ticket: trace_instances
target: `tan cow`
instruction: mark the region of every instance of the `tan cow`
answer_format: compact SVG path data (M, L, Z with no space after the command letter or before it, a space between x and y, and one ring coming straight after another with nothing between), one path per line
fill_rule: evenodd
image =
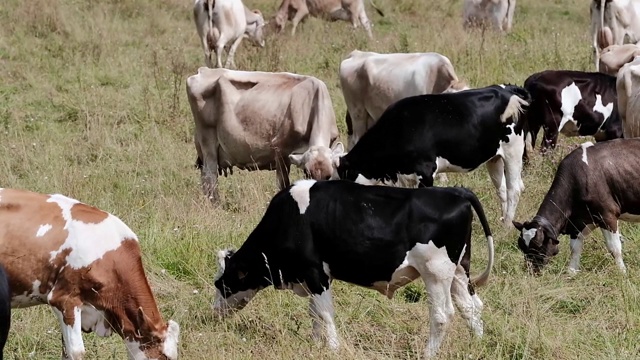
M330 148L339 135L331 100L326 85L316 77L285 73L236 71L224 69L211 69L200 67L197 74L188 77L186 89L195 124L195 143L197 154L197 165L200 169L204 194L214 203L218 202L217 181L218 174L226 175L234 166L241 169L254 170L275 169L280 189L289 186L289 171L291 163L303 169L306 175L317 180L328 180L333 172L334 159L343 154L344 150L342 143L337 142Z
M293 25L291 34L294 35L299 22L303 20L307 15L332 21L341 20L351 22L355 29L360 23L365 29L369 38L372 38L371 24L366 14L363 0L283 0L279 8L275 17L275 25L279 32L283 31L286 25L286 20L291 20ZM382 16L384 16L383 12L375 6L372 0L369 0L374 9Z
M353 50L341 63L339 71L340 83L347 107L346 121L349 135L348 147L349 151L367 130L372 127L388 106L401 99L409 96L457 91L469 88L460 82L450 61L446 56L436 53L399 53L383 54Z
M512 28L513 20L516 4L516 0L465 0L463 11L463 25L466 30L475 27L491 26L496 30L506 32L510 32Z
M628 38L630 43L636 43L640 42L640 0L591 0L590 10L591 22L592 48L593 48L596 71L599 71L601 50L612 45L621 45L625 42L625 38Z
M623 65L632 61L636 56L640 56L640 46L633 44L624 44L622 45L611 45L604 49L600 55L599 64L599 71L609 75L616 76L618 72Z
M83 359L85 353L82 332L93 332L102 337L117 333L124 339L130 359L178 359L179 326L175 321L164 322L147 281L141 259L141 252L136 234L116 216L60 194L48 195L13 189L0 189L0 261L4 265L10 281L12 307L21 308L49 303L60 323L63 343L63 359Z
M250 10L239 0L195 0L193 10L193 17L202 45L207 66L212 68L211 53L212 49L216 55L216 67L222 67L222 53L225 47L229 43L227 58L224 67L236 67L234 60L235 53L243 38L247 37L255 46L264 47L263 29L266 24L260 10Z
M618 110L622 121L624 138L629 138L640 137L640 56L635 58L632 62L626 64L619 70L616 83Z

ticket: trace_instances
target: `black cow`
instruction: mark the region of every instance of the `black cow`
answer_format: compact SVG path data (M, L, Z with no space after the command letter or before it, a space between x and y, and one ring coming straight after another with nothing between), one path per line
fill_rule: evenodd
M622 123L618 113L617 104L616 77L596 72L588 72L556 70L549 70L533 74L525 80L524 86L531 95L532 100L529 109L523 118L524 122L526 146L524 158L528 160L529 154L534 149L539 130L543 128L543 139L541 145L541 152L555 148L559 132L569 137L578 136L594 136L595 141L604 141L623 137Z
M518 244L533 272L537 274L559 250L559 235L566 234L570 235L571 258L568 270L573 275L578 271L584 240L595 228L600 228L605 238L607 247L621 272L627 273L622 256L622 244L618 224L619 220L634 222L640 221L640 187L637 179L640 172L640 139L617 139L592 145L591 141L584 143L570 153L560 162L552 184L533 219L522 224L514 221L514 225L520 232Z
M464 188L445 188L437 187L414 189L362 185L347 181L327 181L302 180L274 195L262 219L239 250L220 251L220 271L215 281L217 293L213 308L221 315L243 308L259 290L271 285L278 289L290 289L300 296L309 296L314 338L320 337L323 324L329 347L337 350L339 343L333 319L334 313L330 284L335 279L376 290L391 298L397 289L420 277L424 280L431 301L430 310L431 332L426 354L435 355L444 336L446 324L454 313L451 298L476 335L482 336L483 323L480 317L482 303L475 293L474 286L483 285L488 280L493 262L493 240L482 206L473 192ZM473 279L469 279L473 209L478 216L487 238L490 259L484 273Z
M510 225L515 213L520 194L524 187L521 177L524 136L518 117L529 103L529 95L525 89L511 85L496 85L488 87L463 91L455 93L422 95L404 98L389 106L380 118L362 137L350 152L338 160L337 177L362 183L398 183L408 176L417 176L421 186L432 186L435 174L445 172L468 172L486 163L491 178L501 200L502 214L505 225Z
M8 280L7 275L2 265L0 265L0 360L4 359L3 358L4 348L6 343L10 327L11 317L11 293Z

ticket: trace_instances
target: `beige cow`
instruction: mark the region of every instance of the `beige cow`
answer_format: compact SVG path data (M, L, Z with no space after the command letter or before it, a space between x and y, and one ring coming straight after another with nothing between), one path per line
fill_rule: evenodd
M621 45L610 45L601 52L599 62L599 71L609 75L616 76L621 67L627 63L633 61L636 56L640 56L640 46L633 44L625 44Z
M165 323L158 309L144 271L138 239L135 233L116 216L60 194L49 195L14 189L0 189L0 261L6 269L12 294L11 307L22 308L45 304L51 306L60 326L63 344L62 359L83 359L85 354L82 332L94 332L97 336L104 337L117 333L125 342L129 359L144 360L155 359L176 360L178 356L179 325L171 320ZM112 355L95 353L96 358L107 358Z
M616 84L618 100L618 110L622 121L624 138L631 138L640 137L640 57L635 57L633 61L624 65L618 72Z
M613 45L622 45L627 37L630 43L638 43L640 40L640 0L591 0L590 10L592 45L596 70L599 71L601 50Z
M236 67L234 60L235 53L243 38L248 37L255 46L264 47L263 29L266 24L260 10L250 10L239 0L195 0L193 11L193 18L202 44L206 65L212 68L211 53L212 49L216 55L216 67L222 67L222 53L225 47L229 43L227 58L224 67Z
M510 32L512 28L513 20L516 4L516 0L465 0L463 10L463 25L466 30L475 27L480 27L488 25L492 26L496 30L506 32Z
M365 29L369 38L372 38L371 24L366 14L363 0L283 0L279 8L275 17L275 25L279 32L283 31L286 25L286 20L291 20L293 25L291 34L294 35L299 22L303 20L307 15L332 21L341 20L351 22L355 29L360 23ZM384 16L383 12L370 0L371 4L380 15Z
M457 91L469 88L460 82L450 61L446 56L434 52L424 53L398 53L384 54L354 50L341 62L339 71L340 83L347 107L346 121L349 135L348 150L352 149L360 138L378 119L388 106L401 99L409 96Z
M338 131L331 101L326 85L316 77L285 73L236 71L224 69L211 69L200 67L197 74L187 78L187 93L195 124L195 144L198 157L196 164L200 167L204 194L214 203L218 202L217 181L218 174L226 174L234 167L250 170L275 170L280 189L289 186L289 172L291 163L302 168L307 176L319 180L328 180L333 172L334 160L345 152L342 143L336 142Z

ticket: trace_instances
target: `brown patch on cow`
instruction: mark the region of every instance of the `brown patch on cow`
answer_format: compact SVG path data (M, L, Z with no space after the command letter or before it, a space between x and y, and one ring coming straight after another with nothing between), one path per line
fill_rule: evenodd
M91 224L97 224L103 221L108 218L109 214L95 207L91 206L81 203L77 203L72 206L71 211L71 216L73 220L80 221L84 223Z

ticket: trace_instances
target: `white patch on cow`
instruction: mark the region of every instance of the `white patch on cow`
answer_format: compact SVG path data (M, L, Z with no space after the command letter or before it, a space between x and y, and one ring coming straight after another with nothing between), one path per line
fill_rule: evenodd
M450 172L461 173L465 173L469 171L469 169L466 169L461 167L457 165L452 164L446 159L442 157L438 156L436 159L436 169L433 175L434 179L435 177L438 173Z
M507 87L503 84L499 84L498 86L502 87L504 89Z
M59 194L55 194L50 196L47 202L55 203L61 208L63 218L66 222L64 228L68 232L68 236L60 248L50 253L50 261L52 261L62 252L66 249L71 249L65 260L67 265L74 269L79 269L88 266L97 260L101 259L105 253L117 249L125 239L129 239L138 241L137 237L133 231L117 217L109 214L106 219L99 223L86 223L72 218L71 213L71 209L78 201Z
M296 202L300 210L300 214L305 214L306 210L310 203L310 188L317 182L314 180L307 179L295 181L295 184L291 187L290 192L291 195Z
M422 177L414 173L412 174L397 174L397 180L393 181L388 179L383 180L375 179L369 179L365 177L361 174L359 174L355 181L357 183L361 185L370 186L375 186L373 185L382 186L398 187L407 188L416 188L419 186L420 180Z
M529 105L529 103L516 95L512 95L510 98L505 110L501 116L500 115L501 122L505 123L509 118L512 118L514 123L517 122L520 115L523 111L523 106Z
M535 237L537 232L537 228L534 228L530 229L523 229L522 232L522 237L526 245L529 246L531 240Z
M604 105L602 101L602 97L600 94L596 94L596 101L594 106L593 109L594 112L600 112L603 116L603 121L599 128L600 129L601 128L612 113L613 111L613 102L612 102L605 106Z
M587 148L595 145L591 142L586 142L582 144L581 145L582 150L583 148L582 160L584 163L588 165L587 152Z
M312 314L313 320L312 334L314 338L319 338L320 323L323 322L328 345L333 351L339 348L339 341L334 321L334 309L331 289L326 289L320 296L315 294L311 296L310 305L310 313Z
M622 213L619 218L621 220L628 222L640 222L640 215L633 214L627 213Z
M81 323L81 309L78 307L74 307L73 310L74 321L72 325L65 324L64 319L64 315L61 311L54 307L52 308L60 323L63 339L66 350L71 359L82 359L85 352L82 336Z
M172 320L167 321L167 329L163 343L163 353L171 360L178 360L178 348L180 329L179 324Z
M331 275L329 265L325 262L322 263L323 267L323 270L327 276L329 276L331 279Z
M573 119L573 115L576 107L579 102L582 98L581 92L577 86L573 83L565 88L561 91L561 110L563 114L558 130L561 133L566 124L570 121L574 124L577 130L577 122Z
M380 182L376 180L369 179L365 177L361 174L359 174L355 181L356 183L367 186L376 185Z
M459 266L466 252L466 244L464 244L463 248L462 248L460 256L456 265L458 265Z
M32 287L30 291L26 291L22 294L12 297L11 302L11 306L15 308L21 308L44 304L47 303L47 294L40 293L41 281L36 279L32 284Z
M86 304L81 307L82 314L81 319L82 330L89 332L95 332L97 336L104 337L109 337L112 333L112 329L108 324L105 315L104 311L98 310L92 305L86 305Z
M41 237L45 235L51 228L52 230L52 225L48 224L43 224L45 225L40 225L39 229L37 230L36 237Z
M416 268L417 269L424 268L424 264L429 264L428 272L436 276L437 278L442 279L454 275L456 264L452 262L448 255L446 246L442 246L441 248L436 247L432 240L426 244L418 243L407 254L408 264Z

